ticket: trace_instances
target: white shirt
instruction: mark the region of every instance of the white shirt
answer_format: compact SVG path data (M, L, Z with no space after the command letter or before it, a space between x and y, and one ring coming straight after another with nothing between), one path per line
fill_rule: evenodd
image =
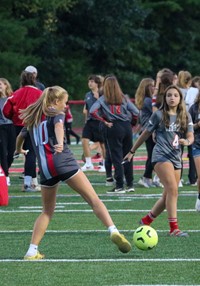
M199 89L194 87L190 87L187 91L185 99L186 107L187 111L188 111L190 107L194 104L196 98L199 92Z

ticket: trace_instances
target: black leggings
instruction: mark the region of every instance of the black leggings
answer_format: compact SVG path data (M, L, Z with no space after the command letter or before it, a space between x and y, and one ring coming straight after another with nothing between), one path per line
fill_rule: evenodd
M13 154L14 156L16 137L15 132L15 128L13 124L3 124L5 125L0 125L0 162L3 170L5 174L5 176L9 176L9 169L13 161Z
M36 173L36 157L32 144L31 139L28 132L27 138L26 136L23 147L23 149L28 150L30 150L29 151L25 157L24 171L24 175L27 176L32 176L30 177L35 178L37 176ZM15 126L16 130L16 137L20 133L23 127L24 126Z

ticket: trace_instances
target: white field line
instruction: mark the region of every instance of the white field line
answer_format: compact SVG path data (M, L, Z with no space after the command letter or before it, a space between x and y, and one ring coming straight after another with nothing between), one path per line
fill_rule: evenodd
M26 208L28 209L22 210L0 210L0 213L28 213L26 212L33 213L37 213L41 212L41 208L42 207L38 206L38 209L31 209L27 207ZM109 208L109 213L135 213L146 212L150 210L148 209L149 210L145 209L140 210L136 209L122 209L110 210ZM82 209L78 210L66 210L62 209L64 210L55 210L55 213L93 213L93 210L86 210ZM194 209L179 209L176 211L181 212L196 212L196 210Z
M108 231L106 230L47 230L46 233L52 234L56 233L61 234L77 234L75 233L82 234L87 234L92 233L90 234L99 233L108 233ZM13 234L20 233L18 234L32 233L32 230L0 230L0 234L10 234L15 233ZM135 229L129 230L121 230L120 228L120 232L127 233L131 233L135 231ZM187 230L187 232L192 233L200 233L200 230ZM170 231L168 230L157 230L159 229L155 230L159 233L167 233Z
M114 262L112 263L121 262L152 262L150 263L157 262L188 262L200 262L200 258L196 258L190 259L192 258L184 259L186 258L170 259L158 259L160 258L154 259L128 259L124 258L126 259L48 259L29 261L21 259L0 259L0 262L17 262L32 263L30 262L36 263L41 262L39 263L50 262L55 262L62 263L60 262L69 263L84 263L105 262Z
M160 198L162 194L147 194L133 193L133 195L121 194L113 194L115 195L109 194L98 194L102 201L115 201L136 200L145 198L147 199L156 198ZM31 198L39 198L41 197L41 193L38 192L38 194L30 194L29 196L19 195L12 195L8 197L14 199L19 198L26 198L24 199ZM183 191L179 193L179 197L193 197L197 195L197 191ZM76 194L59 194L58 193L57 198L74 198L81 197L80 195ZM109 199L107 198L112 198L114 197L116 199Z

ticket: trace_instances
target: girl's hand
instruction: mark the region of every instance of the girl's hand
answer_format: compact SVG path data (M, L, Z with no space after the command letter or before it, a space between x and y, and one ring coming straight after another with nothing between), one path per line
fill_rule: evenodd
M179 144L183 145L184 146L189 146L190 145L190 141L188 139L184 139L183 138L179 139Z
M107 127L110 128L114 125L113 124L112 122L108 122L106 121L104 122Z
M56 144L55 146L54 144L55 155L57 153L61 153L63 150L63 144Z
M123 161L128 161L129 163L132 159L135 153L134 153L128 152L130 153L127 153L125 157L124 156Z
M26 154L30 151L28 150L20 149L22 150L15 150L13 157L14 159L18 158L20 154L28 155Z

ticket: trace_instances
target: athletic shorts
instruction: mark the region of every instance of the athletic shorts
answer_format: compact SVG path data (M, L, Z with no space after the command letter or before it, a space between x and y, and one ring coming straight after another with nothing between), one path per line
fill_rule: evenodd
M193 157L199 157L200 155L200 149L198 148L192 147L192 153Z
M82 136L82 138L86 138L93 142L104 142L103 137L102 131L100 127L100 124L101 122L97 120L88 120L85 125L83 129Z
M53 187L54 186L60 182L61 181L65 181L69 179L79 172L79 169L77 169L72 171L71 171L67 173L57 176L54 177L48 180L42 181L40 182L41 186Z
M177 164L173 164L171 161L166 159L166 160L156 162L152 162L153 169L154 169L156 164L159 163L169 162L172 163L173 167L174 165L174 170L177 170L182 169L182 165L178 163Z

